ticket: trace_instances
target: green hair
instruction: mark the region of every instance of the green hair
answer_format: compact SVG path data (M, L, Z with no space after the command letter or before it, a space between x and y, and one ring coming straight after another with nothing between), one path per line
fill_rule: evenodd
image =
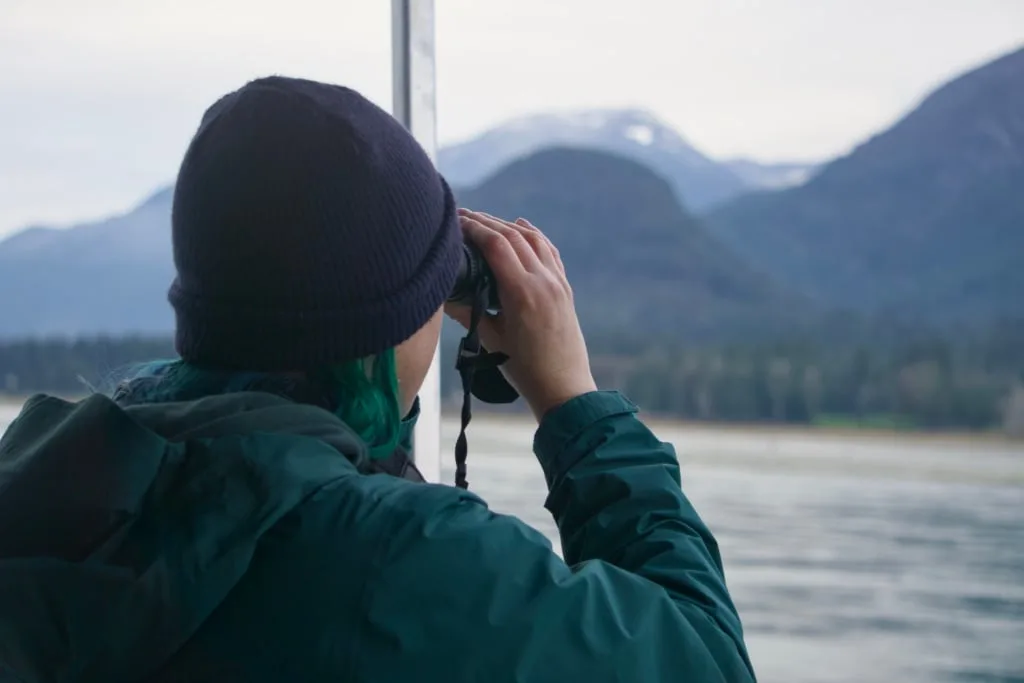
M249 372L235 372L199 366L180 360L152 362L139 367L132 375L132 379L122 385L115 395L119 401L152 403L156 402L193 400L210 395L246 391L266 391L298 400L296 388L304 383L311 384L326 399L325 406L335 414L367 444L369 456L375 460L390 457L398 446L402 419L394 348L378 355L334 365L301 375Z
M398 445L402 420L395 353L394 349L390 349L379 355L329 367L326 372L326 386L333 390L331 398L335 413L368 444L371 459L391 457Z

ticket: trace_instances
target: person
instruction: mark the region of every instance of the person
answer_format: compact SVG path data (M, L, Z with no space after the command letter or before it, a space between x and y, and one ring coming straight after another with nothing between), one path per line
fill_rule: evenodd
M426 154L396 120L351 89L299 79L272 77L251 81L207 110L181 164L172 201L172 243L177 274L168 294L176 315L176 361L146 363L110 396L97 393L77 403L43 395L29 400L0 443L0 681L241 681L734 682L755 680L715 539L682 492L677 455L638 420L636 407L620 393L597 391L560 252L533 224L462 209ZM416 399L436 346L465 238L477 245L494 273L504 309L480 327L486 346L509 357L502 370L538 419L534 449L549 490L546 506L559 526L564 561L541 534L514 517L494 513L470 490L422 482L410 460L408 435L417 413ZM446 313L465 324L468 311L450 307Z

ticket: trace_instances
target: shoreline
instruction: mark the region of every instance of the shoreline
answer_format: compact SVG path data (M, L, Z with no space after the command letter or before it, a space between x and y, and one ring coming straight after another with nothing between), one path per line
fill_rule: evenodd
M922 443L937 442L987 443L1013 445L1017 444L1024 445L1024 439L1012 437L1002 432L993 430L987 431L907 429L892 429L868 426L859 427L785 423L780 424L718 421L698 421L640 412L639 417L653 429L677 429L695 431L729 431L748 435L805 437L824 436L863 440L902 440ZM481 410L478 405L474 411L474 419L525 425L534 425L534 418L527 413ZM0 408L18 408L34 393L23 396L0 395ZM442 406L441 420L458 420L458 410ZM52 394L69 401L83 400L84 395L64 395Z
M701 421L654 414L646 414L641 411L637 416L653 429L673 429L691 431L727 431L749 435L807 437L823 435L833 437L870 440L890 440L894 439L918 442L943 442L986 443L1024 446L1024 438L1013 438L998 430L982 431L958 430L894 429L867 426L859 427L785 423L776 424L751 422ZM480 410L478 406L474 411L474 419L485 419L517 425L535 425L534 417L526 413L522 413ZM442 410L442 419L458 420L458 412L453 409Z
M1014 438L998 430L974 431L959 429L915 429L911 428L895 429L867 426L837 426L806 424L782 424L735 422L706 422L641 415L645 423L653 427L661 426L678 429L703 430L725 429L746 434L801 436L827 435L833 437L879 440L891 440L895 439L922 442L982 442L1024 445L1024 439Z

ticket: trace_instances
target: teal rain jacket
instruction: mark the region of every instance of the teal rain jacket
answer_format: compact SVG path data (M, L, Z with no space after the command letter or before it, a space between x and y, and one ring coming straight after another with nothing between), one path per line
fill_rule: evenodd
M235 393L188 402L122 407L100 394L75 404L44 395L31 398L0 442L0 681L102 683L153 681L455 683L461 682L632 683L754 681L738 617L727 590L716 542L680 489L679 467L672 447L659 441L635 416L634 406L617 393L594 393L577 398L546 416L535 437L535 450L550 490L546 505L559 526L565 562L541 534L512 516L495 514L471 491L365 472L365 446L339 419L325 410L264 393Z

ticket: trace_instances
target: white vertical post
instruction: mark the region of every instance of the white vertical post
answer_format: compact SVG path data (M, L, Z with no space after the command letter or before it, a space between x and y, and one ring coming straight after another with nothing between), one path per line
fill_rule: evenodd
M393 114L415 137L431 158L435 159L436 145L434 0L392 0L392 59L393 81ZM414 436L414 458L416 466L428 481L440 482L440 389L439 352L436 348L434 357L419 395L421 413Z

